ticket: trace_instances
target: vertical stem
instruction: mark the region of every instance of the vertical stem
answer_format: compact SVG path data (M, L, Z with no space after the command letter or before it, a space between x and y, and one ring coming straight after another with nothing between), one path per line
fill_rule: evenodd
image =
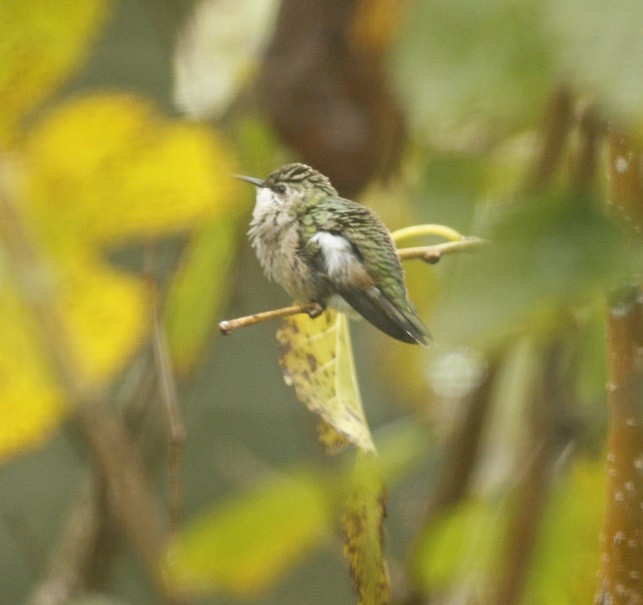
M578 118L578 131L579 141L576 158L571 171L572 186L581 191L589 189L594 184L597 175L599 160L599 146L602 142L605 132L604 122L599 118L594 107L590 105L583 109Z
M438 513L448 507L455 505L466 496L479 456L482 443L483 430L491 408L492 398L492 392L500 364L498 358L491 361L486 376L482 382L471 396L467 412L451 441L452 444L446 457L441 473L442 478L432 505L431 519Z
M521 602L525 583L544 510L550 490L553 464L565 445L565 430L568 424L569 404L569 374L564 364L565 338L561 337L546 345L540 356L538 378L530 405L530 440L527 451L529 460L522 479L516 490L514 513L510 523L505 561L497 591L497 598L494 602L510 605Z
M159 304L155 304L155 312L153 332L153 348L158 369L161 393L167 412L169 428L169 468L170 490L170 529L173 534L177 532L182 522L182 502L183 498L182 481L182 469L183 447L185 439L185 430L177 395L176 386L169 353L167 339L160 314Z
M525 188L527 192L540 191L550 183L558 167L573 121L573 99L567 87L560 87L553 96L540 132L540 152L534 162L529 175L526 180Z
M608 478L606 511L601 539L602 553L596 602L602 605L639 603L643 602L643 480L643 377L643 284L627 285L612 295L607 312L608 362L608 379L607 400L609 419L607 466ZM643 222L643 189L640 163L643 158L640 150L635 150L624 134L610 132L610 207L633 227L634 232L640 234Z
M429 503L418 530L416 539L410 550L407 564L408 584L405 588L406 594L398 601L402 605L418 605L427 601L427 597L417 578L419 574L418 566L420 553L421 537L440 514L454 506L467 496L471 479L479 459L483 430L491 408L493 388L503 355L498 354L489 363L487 374L482 382L469 397L466 412L462 420L450 436L440 471L440 476L435 494Z
M608 388L609 428L607 462L608 481L606 514L602 536L602 564L598 603L639 603L643 602L643 463L643 439L641 406L643 399L643 356L640 351L643 344L637 337L643 321L643 307L635 289L629 289L610 304L607 315L608 339Z
M635 149L628 137L624 133L611 129L609 135L609 186L610 192L608 200L608 205L613 212L624 219L633 226L634 231L639 234L643 233L643 155L640 149Z
M145 271L148 282L151 301L152 321L152 345L160 389L161 398L166 409L169 432L169 472L170 494L170 533L175 534L178 530L182 520L182 503L183 497L181 472L182 468L183 447L185 439L185 430L177 393L177 388L170 356L166 333L164 327L160 300L157 286L153 271L153 253L152 244L148 243L145 250Z

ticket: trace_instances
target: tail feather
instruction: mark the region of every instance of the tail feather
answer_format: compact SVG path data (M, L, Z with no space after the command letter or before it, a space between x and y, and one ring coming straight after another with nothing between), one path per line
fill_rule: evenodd
M404 342L421 344L427 346L427 340L432 341L431 335L412 309L403 311L396 308L383 294L377 287L373 286L367 290L345 288L338 293L363 317L379 329L390 336Z

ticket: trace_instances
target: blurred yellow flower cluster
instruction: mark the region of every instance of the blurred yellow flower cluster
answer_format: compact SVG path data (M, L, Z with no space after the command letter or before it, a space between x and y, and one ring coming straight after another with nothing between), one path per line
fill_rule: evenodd
M42 111L27 128L24 120L73 72L106 13L105 3L92 0L77 2L37 2L38 7L14 1L0 3L0 22L10 25L0 38L0 100L4 109L0 118L0 194L13 209L36 254L39 270L33 275L21 274L0 229L0 459L39 442L58 424L66 408L65 396L57 385L38 330L24 298L26 292L37 291L45 279L53 317L60 318L75 371L82 382L102 386L119 372L141 343L149 327L149 298L143 280L109 265L105 252L125 242L185 232L229 211L236 186L229 175L234 169L232 155L222 140L204 127L165 118L146 100L119 93L84 95Z

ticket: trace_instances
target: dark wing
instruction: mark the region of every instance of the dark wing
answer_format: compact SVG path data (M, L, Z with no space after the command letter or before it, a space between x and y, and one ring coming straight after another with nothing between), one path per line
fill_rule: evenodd
M427 339L430 335L419 319L396 309L377 287L373 287L366 291L348 288L338 288L338 292L358 313L372 324L388 335L403 342L421 344L427 347Z
M333 289L362 316L385 333L401 341L426 345L430 334L417 315L407 296L402 268L389 232L378 217L366 207L351 201L331 197L318 202L309 212L313 216L317 237L314 242L320 248L315 257L331 282Z

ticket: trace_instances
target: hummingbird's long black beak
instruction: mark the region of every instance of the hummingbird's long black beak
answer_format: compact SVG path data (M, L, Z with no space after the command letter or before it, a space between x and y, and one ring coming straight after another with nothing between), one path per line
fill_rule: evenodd
M252 177L243 175L233 174L234 177L242 181L247 182L256 186L257 187L262 187L264 182L263 180L255 177Z

